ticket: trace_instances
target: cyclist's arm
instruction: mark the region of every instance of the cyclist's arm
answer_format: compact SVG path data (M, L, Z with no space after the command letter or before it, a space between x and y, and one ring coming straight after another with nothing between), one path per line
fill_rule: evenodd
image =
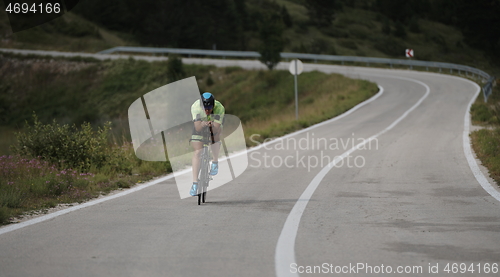
M193 121L194 123L195 130L198 132L201 132L203 128L203 127L211 125L210 124L210 122L204 121L199 118L198 118Z
M212 132L215 134L219 133L221 129L221 124L216 122L212 122L211 124L212 128Z
M213 119L214 119L212 123L211 124L213 133L216 134L220 132L221 130L221 126L223 119L224 114L216 114L218 115L214 115Z
M194 121L194 127L197 132L201 132L202 128L203 128L202 121Z
M212 131L215 135L216 134L221 130L221 124L215 122L209 121L195 121L194 124L195 128L197 132L201 132L203 128L203 127L207 126L212 127Z

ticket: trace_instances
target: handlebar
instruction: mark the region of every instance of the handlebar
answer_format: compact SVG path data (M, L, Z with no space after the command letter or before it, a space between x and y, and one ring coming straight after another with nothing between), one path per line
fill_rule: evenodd
M202 131L203 141L209 143L211 142L213 144L215 141L213 132L212 127L213 126L203 126Z

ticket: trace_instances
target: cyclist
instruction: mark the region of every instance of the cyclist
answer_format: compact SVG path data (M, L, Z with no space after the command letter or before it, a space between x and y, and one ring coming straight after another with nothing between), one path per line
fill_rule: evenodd
M206 92L201 95L201 98L192 104L191 109L194 125L192 136L190 140L192 146L194 150L194 154L192 160L192 165L193 183L190 192L191 196L197 196L198 175L200 168L200 155L202 151L203 145L201 132L205 126L210 127L214 138L211 148L213 157L211 165L210 175L216 175L218 172L218 159L220 147L220 136L222 129L222 125L225 109L223 105L213 97L212 93Z

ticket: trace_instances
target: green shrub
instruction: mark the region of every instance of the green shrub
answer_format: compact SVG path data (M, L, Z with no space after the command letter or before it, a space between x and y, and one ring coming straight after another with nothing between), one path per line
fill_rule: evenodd
M414 33L420 33L421 31L418 21L418 18L414 17L413 16L409 23L409 30Z
M169 82L174 82L178 80L180 80L184 78L185 74L183 67L182 59L177 55L169 55L168 61L167 62L168 78Z
M123 180L118 180L120 181L117 181L116 185L120 188L130 188L132 184L128 182Z
M111 123L106 123L104 127L94 131L89 123L82 124L80 130L75 126L65 125L61 126L54 120L52 124L42 124L34 112L33 117L34 122L33 126L26 123L25 133L16 133L17 144L12 147L13 152L22 156L30 157L34 158L39 157L62 168L74 168L82 171L86 171L92 167L100 167L104 165L109 158L108 143L107 141Z
M358 50L358 47L356 43L354 41L350 40L339 40L338 42L340 46L350 49L356 50L357 48Z
M48 208L53 208L57 206L57 202L55 200L51 199L52 200L48 200L46 204L45 202L45 207Z
M476 103L472 105L471 109L472 119L473 121L477 121L485 123L489 121L489 119L493 116L491 112L486 105Z
M398 21L395 25L395 29L394 34L396 37L402 38L406 38L407 36L406 30L405 29L403 23L399 22Z
M382 23L383 23L382 28L382 32L387 35L390 35L391 31L392 31L391 24L390 20L387 18L383 18Z
M17 190L16 190L12 187L7 187L10 185L3 185L6 187L2 189L2 193L0 195L0 209L3 208L18 208L20 207L22 203L22 199L21 192Z
M259 60L268 67L269 70L271 70L281 61L281 57L280 53L283 51L285 43L282 36L284 28L281 20L271 16L266 16L259 26L259 37L261 41L258 52L260 53Z
M244 69L239 66L229 66L224 68L224 73L226 74L230 74L234 72L241 71Z
M471 133L471 138L473 147L475 152L482 163L484 165L487 167L490 173L490 176L498 182L500 182L500 129L497 128L493 130L482 129Z
M389 37L385 37L383 38L379 38L374 45L377 50L385 54L392 56L401 56L405 48L405 47L400 41L395 39L396 38Z
M321 38L316 38L311 44L310 48L310 52L314 54L335 54L336 51L335 50L331 45L331 43L326 40Z
M355 24L357 25L353 25L348 28L350 33L355 37L359 39L365 39L369 37L370 31L366 26L359 25Z
M0 223L7 222L9 220L10 214L8 208L0 206Z
M209 87L213 85L214 83L213 79L209 76L206 81L206 85L209 86Z
M300 45L293 46L292 48L292 52L297 53L308 53L310 52L306 46L301 42Z
M100 34L96 27L91 24L83 22L73 21L68 22L63 18L61 17L40 26L47 32L52 33L58 33L66 35L73 37L84 37L89 36L87 37L101 38Z

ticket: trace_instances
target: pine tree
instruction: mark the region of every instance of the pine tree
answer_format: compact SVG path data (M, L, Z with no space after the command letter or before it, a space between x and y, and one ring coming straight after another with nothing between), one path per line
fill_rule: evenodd
M278 16L274 16L266 15L263 19L259 27L259 36L261 40L261 44L259 48L259 52L261 56L259 60L267 66L271 70L280 62L281 58L280 54L284 47L284 41L282 37L283 29L283 24Z
M175 82L175 81L183 79L185 76L185 72L184 72L182 60L178 55L170 54L167 63L167 67L168 81L171 82Z
M334 17L334 13L336 9L341 9L341 5L335 0L306 0L306 6L308 10L309 17L311 22L316 25L320 27L326 27L330 26L332 22Z
M406 30L405 29L403 23L399 22L398 21L395 25L395 28L394 35L401 38L406 38L407 36Z
M287 28L289 28L293 26L293 23L291 17L288 12L287 8L284 6L282 6L281 13L281 15L283 22Z

